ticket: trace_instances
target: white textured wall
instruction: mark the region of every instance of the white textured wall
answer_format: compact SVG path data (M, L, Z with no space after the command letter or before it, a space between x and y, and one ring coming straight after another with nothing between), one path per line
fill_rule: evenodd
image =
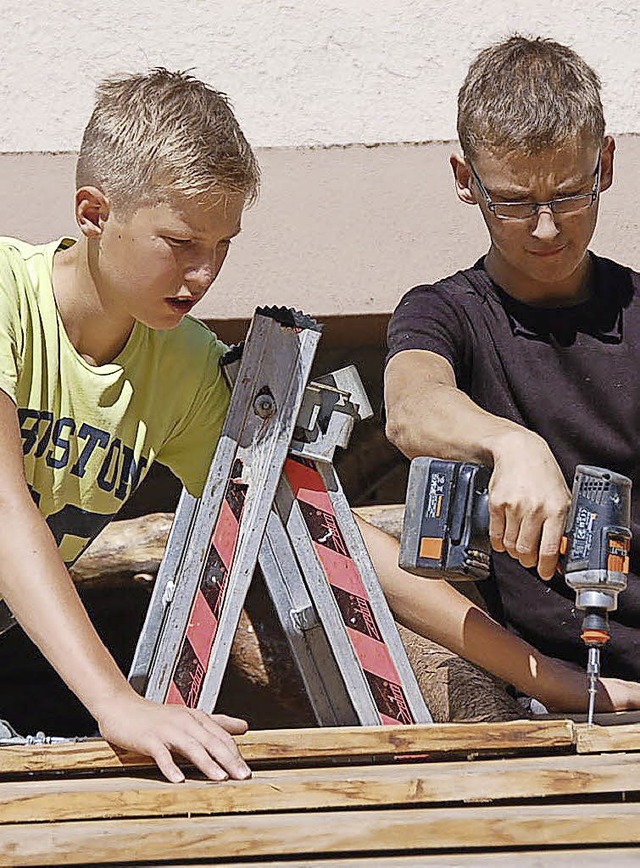
M471 57L481 46L514 30L550 36L573 45L602 75L609 128L615 132L640 132L640 62L638 50L640 14L636 0L414 0L139 0L105 0L96 4L85 0L0 0L1 51L0 58L0 152L75 150L92 103L93 86L105 76L159 64L174 68L193 67L196 74L229 93L248 137L257 147L438 140L455 138L455 94Z

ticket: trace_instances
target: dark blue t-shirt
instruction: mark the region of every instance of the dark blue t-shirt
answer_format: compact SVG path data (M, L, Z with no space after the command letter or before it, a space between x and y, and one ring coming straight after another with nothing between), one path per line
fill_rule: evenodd
M632 499L632 543L628 589L619 596L619 610L610 614L612 638L602 656L603 674L640 681L640 274L611 261L592 255L594 281L590 300L569 308L536 308L513 299L491 281L481 262L433 285L415 287L404 296L390 321L388 333L389 358L406 349L430 350L446 358L453 367L458 387L483 409L537 432L548 443L571 489L575 466L581 463L604 467L629 476L634 484ZM583 664L587 653L579 637L583 614L574 608L575 596L559 576L546 583L505 553L493 553L492 579L478 585L495 617L546 654Z

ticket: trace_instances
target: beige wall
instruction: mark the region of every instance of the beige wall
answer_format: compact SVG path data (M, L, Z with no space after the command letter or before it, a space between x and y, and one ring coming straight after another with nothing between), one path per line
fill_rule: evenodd
M319 316L381 314L390 313L403 291L418 282L433 281L473 262L485 249L486 235L477 209L462 205L455 197L448 162L453 143L433 143L319 148L287 148L258 150L265 180L260 201L245 217L245 230L232 249L232 253L216 285L196 312L205 319L235 319L250 316L256 304L281 304L300 307ZM38 241L75 231L72 210L74 156L70 154L0 154L0 233ZM640 137L627 135L618 138L616 183L603 197L600 222L592 249L640 269Z
M0 71L0 152L67 151L77 148L92 105L94 86L106 77L159 65L189 70L230 95L245 133L255 147L291 147L335 144L449 140L455 137L456 94L472 57L485 46L514 32L550 37L574 47L601 75L608 127L615 133L640 132L640 103L637 99L640 6L632 0L393 0L157 0L100 0L3 0L2 9L2 65Z

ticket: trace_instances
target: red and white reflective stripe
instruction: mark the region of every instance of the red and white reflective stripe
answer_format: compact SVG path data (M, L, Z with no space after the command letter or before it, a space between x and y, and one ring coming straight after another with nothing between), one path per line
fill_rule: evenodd
M245 486L234 486L234 481L230 480L212 536L212 541L201 583L194 600L185 635L165 701L169 704L179 704L196 707L200 697L203 680L207 670L219 623L219 616L239 534L240 521L229 503L233 495L234 505L241 508L246 493Z
M359 569L349 552L339 527L334 508L322 477L312 461L291 457L286 460L284 471L294 496L300 507L320 563L333 592L350 640L372 692L382 724L415 723L391 653L384 642Z

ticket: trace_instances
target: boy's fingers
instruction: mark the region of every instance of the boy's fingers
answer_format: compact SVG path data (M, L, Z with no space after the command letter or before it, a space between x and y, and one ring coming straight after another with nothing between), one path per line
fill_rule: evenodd
M240 735L245 733L249 727L247 721L239 718L233 717L223 714L207 715L203 712L208 717L223 728L225 730L233 735Z
M217 761L217 757L213 758L208 747L200 740L191 736L185 736L182 732L179 737L172 742L171 749L177 752L198 769L208 778L215 781L220 781L228 779L228 774Z
M150 754L156 763L163 775L172 783L182 783L185 779L184 774L175 763L168 748L160 742L159 742L149 749Z
M516 548L521 526L521 516L517 514L512 510L507 510L506 515L505 528L503 538L503 542L504 548L510 555L516 559L518 558L518 553Z
M505 550L503 539L505 530L505 512L503 507L492 506L490 502L490 521L489 532L492 548L499 553Z
M565 523L564 518L551 518L544 522L540 544L539 556L537 569L540 576L543 580L547 581L553 578L557 565L559 553L559 549Z
M244 779L251 776L250 769L244 761L232 736L215 722L211 716L201 711L197 711L194 715L194 722L199 728L197 735L194 731L194 736L201 743L220 766L231 776L235 779Z
M245 779L251 776L251 772L248 766L238 751L237 747L233 741L229 744L224 741L220 738L218 733L212 732L205 728L206 736L203 742L209 752L228 774L235 779Z
M525 518L522 522L516 545L517 558L523 567L528 568L535 566L538 561L539 546L541 539L541 525L539 519L531 516Z

